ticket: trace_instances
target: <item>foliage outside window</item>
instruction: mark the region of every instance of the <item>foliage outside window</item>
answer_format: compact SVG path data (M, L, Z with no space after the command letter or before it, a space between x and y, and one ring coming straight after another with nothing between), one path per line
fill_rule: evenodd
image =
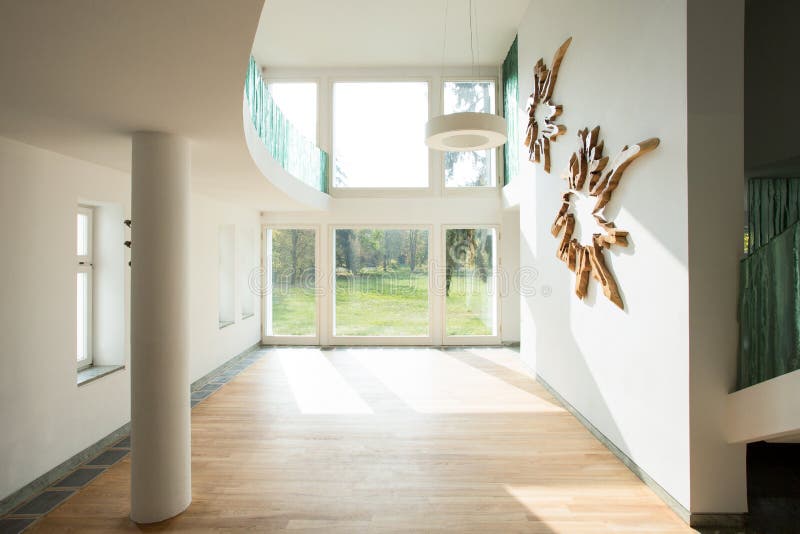
M446 303L446 336L489 336L497 334L497 313L495 284L496 240L495 230L490 228L459 228L446 230L446 279L445 283Z
M267 234L267 260L269 283L267 298L266 333L270 336L312 336L316 334L316 290L315 231L311 229L268 229Z
M333 183L335 188L428 188L428 149L424 141L424 130L428 117L428 84L424 82L342 82L334 84L333 105L333 142L334 148Z
M335 234L335 265L336 269L335 304L335 336L429 336L428 277L428 231L416 229L336 229Z
M463 152L445 152L445 187L482 187L495 185L495 150L490 150ZM444 113L472 112L495 113L495 82L484 80L482 81L450 81L444 83Z

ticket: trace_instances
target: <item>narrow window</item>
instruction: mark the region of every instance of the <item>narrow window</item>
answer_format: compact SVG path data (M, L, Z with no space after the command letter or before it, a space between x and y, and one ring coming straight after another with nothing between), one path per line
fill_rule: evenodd
M287 229L266 229L266 259L267 285L265 323L266 336L317 336L316 279L316 232L312 229L285 228Z
M76 308L77 344L76 349L78 370L92 365L92 277L93 245L92 240L93 212L91 208L84 206L78 206L76 221Z
M219 231L219 268L218 295L219 329L223 328L232 324L235 322L235 273L234 269L235 259L235 229L233 225L222 225Z
M496 246L496 231L491 228L454 228L445 230L446 276L446 336L497 336Z
M240 272L241 318L246 319L255 315L255 300L258 281L258 273L255 256L254 232L249 227L242 230L240 250Z

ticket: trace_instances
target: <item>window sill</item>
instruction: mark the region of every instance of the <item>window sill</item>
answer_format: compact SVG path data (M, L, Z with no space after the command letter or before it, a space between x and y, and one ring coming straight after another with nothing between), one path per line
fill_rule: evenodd
M254 317L255 313L250 313L248 314L242 314L241 319L244 320L249 318Z
M125 365L105 365L101 366L90 366L77 372L77 386L82 386L100 378L113 373L119 370L125 369Z
M223 322L219 322L219 328L220 330L225 328L234 324L234 321L221 321Z

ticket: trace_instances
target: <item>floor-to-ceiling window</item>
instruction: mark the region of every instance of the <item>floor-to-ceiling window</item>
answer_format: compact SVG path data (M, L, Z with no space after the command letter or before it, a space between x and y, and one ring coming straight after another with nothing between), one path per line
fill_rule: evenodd
M336 228L333 235L334 241L335 282L334 293L334 335L340 337L430 337L429 270L429 230L421 228L408 228L402 229L357 227L353 228Z
M445 228L445 336L451 338L486 337L497 336L497 240L496 229L485 227Z
M265 301L265 336L284 339L285 342L314 343L318 340L317 305L317 243L316 230L311 228L266 228L265 233L266 282Z

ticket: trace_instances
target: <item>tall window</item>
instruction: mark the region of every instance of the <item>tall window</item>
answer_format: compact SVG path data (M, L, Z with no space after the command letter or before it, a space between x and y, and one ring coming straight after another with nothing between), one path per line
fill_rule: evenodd
M428 149L424 141L424 130L428 117L428 84L424 82L372 82L362 83L344 82L334 84L333 105L333 128L334 162L332 172L334 188L420 188L428 186Z
M267 336L317 336L316 319L316 232L312 229L294 229L268 229L266 235L267 292L266 296L265 331Z
M317 143L317 84L313 82L269 82L268 89L278 107L287 119L310 141L315 144Z
M445 230L446 275L446 323L445 327L447 336L497 336L496 245L496 231L491 228L452 228Z
M77 211L76 246L76 284L77 292L76 299L77 307L76 311L77 337L77 365L79 369L92 365L92 275L93 241L92 237L93 213L91 207L79 206Z
M240 287L241 313L242 320L254 316L255 312L255 295L254 288L258 286L255 278L258 274L255 256L254 234L250 228L245 228L241 230L240 259L239 273Z
M218 305L218 315L219 328L223 328L232 324L235 322L235 275L234 267L235 263L235 229L234 225L221 225L219 231L219 237L218 250L219 254Z
M495 150L482 150L466 152L445 152L445 187L472 187L495 186ZM444 113L473 112L495 113L495 83L491 81L449 81L444 83Z
M386 229L358 228L358 229L335 229L335 263L336 267L335 304L335 336L429 336L428 262L428 231L417 229Z

